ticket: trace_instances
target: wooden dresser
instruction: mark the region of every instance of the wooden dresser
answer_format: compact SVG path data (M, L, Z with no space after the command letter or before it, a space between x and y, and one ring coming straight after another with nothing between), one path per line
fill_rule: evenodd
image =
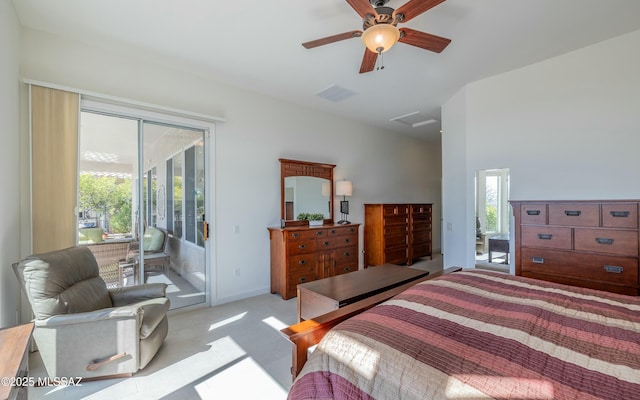
M593 288L623 294L640 295L639 268L639 200L606 200L604 201L511 201L515 222L515 273L518 275L578 286Z
M326 225L315 227L303 227L269 228L271 259L271 292L280 294L284 300L297 296L297 284L312 281L358 270L358 234L359 224L348 224L344 225Z
M408 204L365 204L364 240L365 244L365 267L386 264L404 264L411 265L414 260L421 257L432 256L432 204Z

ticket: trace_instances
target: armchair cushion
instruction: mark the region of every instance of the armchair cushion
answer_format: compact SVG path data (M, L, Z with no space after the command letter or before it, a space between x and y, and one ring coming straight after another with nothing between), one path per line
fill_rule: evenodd
M98 309L112 307L112 302L105 283L100 277L97 263L90 250L82 247L74 247L61 251L57 251L31 256L12 266L25 290L33 309L36 319L45 319L54 315L86 312Z

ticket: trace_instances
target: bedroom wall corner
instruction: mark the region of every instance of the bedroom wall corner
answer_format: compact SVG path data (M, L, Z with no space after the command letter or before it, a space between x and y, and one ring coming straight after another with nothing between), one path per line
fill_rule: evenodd
M17 315L19 304L19 289L12 269L11 264L17 261L20 255L20 225L19 221L20 201L19 195L20 191L19 171L20 161L19 151L20 143L20 35L20 25L12 3L8 0L0 0L0 52L4 55L0 59L0 121L2 121L2 145L0 149L0 167L2 171L0 178L0 210L0 265L0 329L18 324Z
M468 156L467 151L467 131L466 102L467 94L464 87L442 106L442 213L443 218L442 225L443 230L442 239L443 264L444 268L455 266L470 268L474 267L474 256L473 252L475 229L472 218L473 204L468 204L474 201L473 193L469 188L473 188L473 174L470 174L467 165Z

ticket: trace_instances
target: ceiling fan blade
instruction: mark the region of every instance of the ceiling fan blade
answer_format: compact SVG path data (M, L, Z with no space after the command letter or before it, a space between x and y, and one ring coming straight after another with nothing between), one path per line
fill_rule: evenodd
M303 43L302 44L305 48L309 49L320 46L336 42L361 36L363 31L355 30L347 32L330 36Z
M376 17L377 17L377 13L368 0L346 0L349 5L359 14L361 18L365 18L368 13Z
M426 33L408 28L400 28L401 36L399 42L415 46L424 49L438 53L442 52L452 40L446 38Z
M446 0L409 0L409 1L394 11L393 15L394 17L399 14L404 14L402 21L404 23L423 13L441 3Z
M375 67L378 55L378 53L373 52L368 49L365 48L365 51L360 70L359 72L360 74L372 71Z

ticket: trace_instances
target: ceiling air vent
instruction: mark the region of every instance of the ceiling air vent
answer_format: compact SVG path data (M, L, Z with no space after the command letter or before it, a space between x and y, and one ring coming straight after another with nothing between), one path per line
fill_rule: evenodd
M338 102L346 99L356 94L356 93L347 89L334 84L325 89L318 92L315 95L329 101L334 102Z
M438 120L424 115L416 111L416 112L411 113L390 119L392 121L402 123L410 126L414 128L425 125L438 122Z

